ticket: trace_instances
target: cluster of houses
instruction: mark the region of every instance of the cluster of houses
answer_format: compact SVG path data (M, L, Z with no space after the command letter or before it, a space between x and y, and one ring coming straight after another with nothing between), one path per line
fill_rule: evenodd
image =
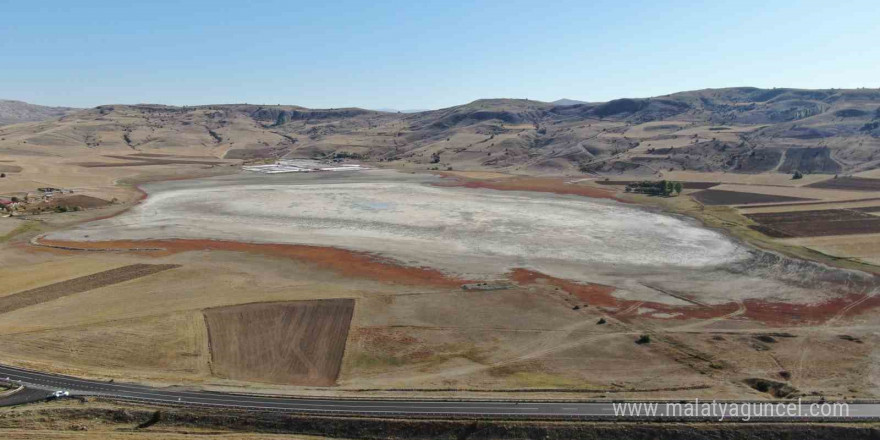
M17 210L20 206L21 202L15 197L10 198L0 198L0 211L4 211L10 215Z
M6 197L0 197L0 212L8 216L14 215L14 213L26 210L27 206L51 200L56 194L73 193L73 190L65 190L57 188L47 187L37 189L39 194L35 196L28 194L21 197L16 196Z

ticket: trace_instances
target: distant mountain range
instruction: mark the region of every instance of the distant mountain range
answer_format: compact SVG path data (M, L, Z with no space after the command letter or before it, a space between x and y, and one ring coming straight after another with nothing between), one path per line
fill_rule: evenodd
M350 157L419 169L480 169L535 172L544 174L659 175L668 170L718 171L744 173L778 172L835 173L856 172L880 167L880 89L764 89L741 87L690 91L650 98L624 98L596 104L564 99L552 103L521 99L483 99L450 108L412 113L385 112L355 108L311 109L295 106L270 106L241 104L177 107L158 105L107 105L71 113L71 109L55 109L29 114L29 118L67 116L41 123L0 127L0 154L15 152L75 156L80 152L184 154L244 159L290 157Z
M564 98L555 101L550 102L555 105L561 106L566 106L582 104L588 104L588 102L570 99Z
M31 104L20 101L10 100L0 100L0 125L4 125L25 122L39 121L63 116L80 109L64 107L50 107Z
M430 111L431 110L425 109L415 109L401 110L389 108L382 108L378 109L375 109L376 111L394 113L417 113L421 112Z

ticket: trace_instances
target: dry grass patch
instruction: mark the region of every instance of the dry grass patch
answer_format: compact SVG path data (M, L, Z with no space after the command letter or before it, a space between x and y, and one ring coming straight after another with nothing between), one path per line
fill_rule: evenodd
M131 280L174 268L180 265L168 264L157 265L143 264L134 264L93 274L17 293L0 298L0 313L6 313L29 306L102 287Z
M127 319L33 331L6 333L0 339L0 349L8 358L36 368L78 375L92 375L125 379L141 379L177 381L181 378L196 379L209 377L209 371L207 335L201 312L189 311L131 319Z
M856 234L858 235L840 236L808 237L787 239L783 241L788 244L802 246L813 249L826 254L844 258L874 259L880 257L880 234Z
M8 221L0 222L0 243L4 243L19 235L32 231L38 230L40 226L38 223L28 221L22 222L15 220L10 220Z
M355 301L351 299L327 299L321 300L247 304L209 309L204 314L209 334L213 371L216 376L234 379L283 384L329 386L334 384L339 373Z
M880 179L876 179L853 177L840 177L842 178L831 179L807 185L810 187L815 188L839 189L844 190L867 191L880 191Z

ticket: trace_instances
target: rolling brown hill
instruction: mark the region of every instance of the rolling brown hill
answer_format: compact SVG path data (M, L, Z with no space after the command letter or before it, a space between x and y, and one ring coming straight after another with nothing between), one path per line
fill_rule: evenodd
M554 103L517 99L485 99L445 109L413 113L391 113L354 108L310 109L295 106L231 105L176 107L157 105L108 105L72 113L55 120L0 127L0 154L45 154L76 157L79 152L178 154L237 159L342 156L423 169L492 169L551 174L621 174L650 175L669 170L719 171L743 173L769 172L848 173L880 167L880 89L839 90L761 89L744 87L693 91L642 99L619 99L601 103Z
M64 107L50 107L31 104L20 101L10 100L0 100L0 125L5 125L25 122L40 121L63 116L79 109Z

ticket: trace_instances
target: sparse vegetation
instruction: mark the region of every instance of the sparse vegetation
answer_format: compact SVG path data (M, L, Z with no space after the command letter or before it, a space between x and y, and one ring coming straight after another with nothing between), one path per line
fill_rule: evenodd
M356 153L352 153L345 151L342 151L334 153L333 158L336 159L347 159L362 160L364 159L363 155Z
M680 194L684 186L680 182L665 180L661 180L659 181L644 181L631 183L625 186L625 191L629 192L645 194L656 196L669 196L673 194Z
M6 234L0 237L0 243L6 242L17 236L28 232L35 231L39 229L39 223L35 221L27 221L25 222Z

